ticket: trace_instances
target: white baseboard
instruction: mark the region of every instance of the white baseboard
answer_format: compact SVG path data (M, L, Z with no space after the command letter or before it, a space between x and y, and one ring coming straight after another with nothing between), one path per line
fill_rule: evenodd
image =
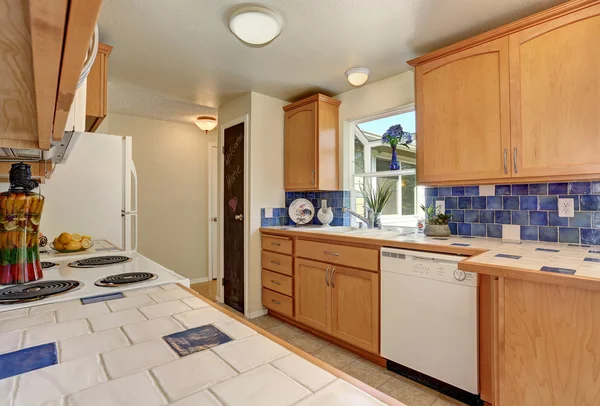
M202 278L191 279L190 282L191 284L195 284L209 281L209 278L207 277L200 277Z
M263 309L261 310L255 311L248 314L247 318L252 319L266 315L268 312L268 310L267 309Z

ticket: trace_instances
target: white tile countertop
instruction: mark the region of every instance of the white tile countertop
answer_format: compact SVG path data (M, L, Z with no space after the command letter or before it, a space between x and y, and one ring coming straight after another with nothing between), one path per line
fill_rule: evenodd
M349 243L447 253L468 256L457 267L462 270L500 276L509 276L529 279L541 282L549 282L595 289L600 289L600 246L536 241L505 240L493 238L451 236L439 238L426 236L422 233L403 230L354 229L350 227L285 227L266 227L259 229L264 233L272 233L300 238L305 237L332 242L336 241Z
M172 284L124 292L125 298L84 305L78 300L0 312L0 406L20 406L37 404L70 406L167 405L187 406L196 405L262 406L275 405L384 405L381 401L351 383L352 379L334 370L327 371L304 358L310 356L278 344L275 338L262 330L240 321L177 285ZM193 346L187 339L194 340L199 336L190 333L206 327L217 332L218 342L210 348L199 348L197 340ZM25 353L39 349L40 353L34 357L37 370L14 372L22 368L31 369L31 359L21 357ZM45 365L37 365L46 357L51 360Z

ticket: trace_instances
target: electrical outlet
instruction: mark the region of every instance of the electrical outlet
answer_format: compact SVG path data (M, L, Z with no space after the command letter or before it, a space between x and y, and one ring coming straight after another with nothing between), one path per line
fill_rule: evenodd
M445 201L443 200L437 200L436 202L435 200L436 210L436 214L445 213Z
M559 217L574 217L574 199L572 198L559 198L558 201L558 205Z
M265 208L265 218L270 218L274 217L273 214L273 208Z

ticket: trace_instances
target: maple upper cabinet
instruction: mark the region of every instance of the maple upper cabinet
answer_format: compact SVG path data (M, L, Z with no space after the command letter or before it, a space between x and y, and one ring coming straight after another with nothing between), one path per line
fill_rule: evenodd
M461 184L512 183L600 178L600 50L597 44L600 35L600 0L572 0L537 14L423 56L408 62L415 70L417 130L417 179L420 184Z
M417 156L417 177L420 182L464 181L470 179L498 178L509 177L510 122L509 115L508 38L502 38L417 66L415 70L418 137Z
M598 43L600 36L600 4L599 4L510 35L510 54L512 137L513 154L516 158L513 177L529 177L559 175L577 175L600 174L600 50Z
M325 190L337 190L339 186L338 144L339 126L339 110L340 101L320 94L318 94L283 107L285 114L284 172L284 189L290 191Z
M95 132L103 120L107 115L107 97L108 75L108 58L112 50L111 46L104 44L99 44L97 56L87 78L86 113L85 127L87 132Z

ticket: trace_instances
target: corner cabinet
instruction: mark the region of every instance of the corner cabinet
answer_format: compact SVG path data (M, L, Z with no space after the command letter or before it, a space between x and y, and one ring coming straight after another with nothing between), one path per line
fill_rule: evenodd
M286 191L326 190L337 190L339 186L338 141L339 131L339 109L340 101L320 94L318 94L283 107L285 112L284 185Z
M600 36L600 0L574 0L408 62L415 67L417 129L417 177L419 184L450 184L509 183L572 179L587 179L600 177L600 121L597 107L600 103L600 48L594 45Z
M86 111L85 126L87 132L95 132L107 115L107 98L108 76L108 58L112 50L111 46L104 44L99 44L98 52L87 79Z

